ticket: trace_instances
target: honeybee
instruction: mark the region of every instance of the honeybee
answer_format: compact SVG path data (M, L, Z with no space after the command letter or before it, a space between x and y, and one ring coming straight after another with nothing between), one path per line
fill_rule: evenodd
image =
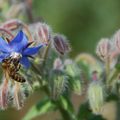
M19 73L19 71L21 67L20 60L21 56L19 54L15 55L17 54L15 54L11 55L11 56L7 58L2 61L2 68L7 71L10 78L18 82L21 82L22 83L26 81L24 77Z

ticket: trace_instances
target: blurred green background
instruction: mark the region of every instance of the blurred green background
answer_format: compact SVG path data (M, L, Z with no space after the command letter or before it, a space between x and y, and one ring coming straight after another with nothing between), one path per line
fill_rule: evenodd
M114 32L120 28L120 0L34 0L33 6L34 14L37 16L41 16L45 19L48 24L50 24L54 31L56 32L65 34L68 38L69 39L73 49L72 51L72 55L75 55L80 52L90 52L94 53L97 42L100 38L105 37L110 37Z
M86 52L95 54L95 50L97 42L100 38L105 37L111 37L111 36L114 32L120 28L120 0L33 0L33 15L36 17L42 17L52 28L54 32L61 33L65 34L70 41L72 48L71 56L74 56L82 52ZM31 97L27 99L25 106L22 110L18 111L17 111L13 109L9 109L5 111L0 112L0 120L10 120L8 119L15 120L21 120L21 119L32 105L40 99L42 94L38 91L38 92L34 93ZM79 102L79 99L75 100Z

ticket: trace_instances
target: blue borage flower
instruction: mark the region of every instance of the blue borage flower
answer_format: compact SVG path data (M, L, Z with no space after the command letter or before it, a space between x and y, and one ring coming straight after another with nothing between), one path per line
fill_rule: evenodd
M2 62L2 60L10 56L10 55L14 53L21 54L22 58L21 56L20 62L24 67L29 68L30 66L30 62L28 58L29 57L37 53L41 47L42 47L46 44L40 44L39 46L35 47L29 47L30 43L29 45L26 35L21 31L19 31L19 32L13 40L9 42L9 43L5 41L1 36L0 39L0 62Z

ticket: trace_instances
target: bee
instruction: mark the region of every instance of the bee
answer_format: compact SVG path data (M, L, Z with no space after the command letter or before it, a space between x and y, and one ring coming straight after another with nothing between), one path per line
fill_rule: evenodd
M20 67L21 69L20 58L21 56L18 55L16 56L11 55L11 56L7 58L2 61L2 68L7 71L10 78L18 82L22 83L26 81L24 77L19 73Z

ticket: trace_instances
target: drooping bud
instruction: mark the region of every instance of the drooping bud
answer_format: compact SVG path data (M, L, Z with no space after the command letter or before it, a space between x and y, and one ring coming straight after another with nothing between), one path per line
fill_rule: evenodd
M48 44L48 43L51 39L51 35L52 31L50 27L46 24L44 23L39 23L41 22L34 24L35 28L34 30L36 31L32 33L35 34L33 36L35 40L37 40L38 43L44 43Z
M97 47L96 52L98 56L99 56L101 60L106 61L104 60L108 59L109 55L110 57L111 51L111 44L109 39L107 38L102 38L98 44Z
M102 108L102 107L104 104L104 92L102 83L99 81L93 81L89 84L88 93L88 97L90 108L92 109L93 113L98 114L101 112Z
M1 27L7 30L12 31L12 34L16 34L16 32L17 32L22 29L23 29L23 30L26 34L29 39L30 42L33 40L29 29L27 25L18 19L10 19L12 20L8 20L1 25ZM13 38L14 38L14 37L13 36Z
M53 40L53 45L57 52L61 54L61 55L65 55L64 54L69 52L71 49L69 44L65 36L59 34L55 34L57 35L54 35Z

